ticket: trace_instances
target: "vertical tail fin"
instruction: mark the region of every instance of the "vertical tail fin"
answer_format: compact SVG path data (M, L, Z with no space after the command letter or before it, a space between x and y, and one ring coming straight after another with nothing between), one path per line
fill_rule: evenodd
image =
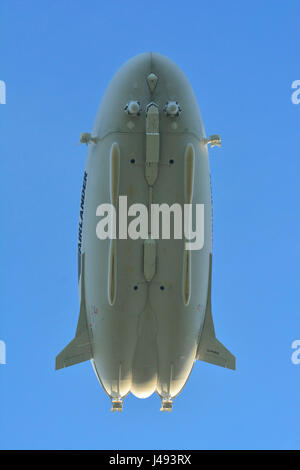
M75 338L57 355L55 368L56 370L76 364L91 359L93 356L92 347L88 327L86 307L85 296L85 278L84 274L85 270L84 259L84 253L81 260L81 293L80 312L76 331Z
M211 302L211 289L212 267L212 254L210 254L209 269L209 278L207 302L204 323L199 342L196 359L216 365L234 370L236 369L236 360L234 355L216 338L212 315Z

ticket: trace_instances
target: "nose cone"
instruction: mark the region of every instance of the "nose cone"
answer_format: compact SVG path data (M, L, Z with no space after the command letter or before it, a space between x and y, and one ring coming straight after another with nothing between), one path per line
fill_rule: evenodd
M176 105L175 116L180 108L183 128L178 127L177 131L195 133L200 138L204 138L204 129L198 105L192 88L187 78L181 69L169 58L158 53L147 52L138 55L127 61L117 72L109 84L104 95L94 124L93 135L102 138L111 132L140 133L145 133L145 122L144 115L148 104L153 101L158 105L160 112L169 105L170 109ZM162 117L160 132L169 131L169 116ZM128 103L139 103L140 107L137 113L128 114Z

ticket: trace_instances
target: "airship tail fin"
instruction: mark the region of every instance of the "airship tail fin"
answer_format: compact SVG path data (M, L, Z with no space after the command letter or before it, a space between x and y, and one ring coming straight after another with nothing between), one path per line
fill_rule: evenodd
M76 337L57 355L56 360L56 364L55 366L56 370L83 362L88 360L92 358L92 354L90 344L88 338L82 337Z
M85 290L84 267L84 255L83 253L81 263L81 293L80 312L76 331L75 338L57 355L55 368L56 370L89 360L93 357L91 341L90 340L88 328L87 317L85 302Z
M216 365L234 370L236 369L236 360L234 355L216 338L211 337L206 339L198 349L197 358L202 361L210 363Z
M236 360L234 355L216 338L212 315L211 302L211 288L212 266L212 256L210 253L209 281L207 303L203 329L201 335L197 352L197 359L206 362L216 365L234 370L236 369Z

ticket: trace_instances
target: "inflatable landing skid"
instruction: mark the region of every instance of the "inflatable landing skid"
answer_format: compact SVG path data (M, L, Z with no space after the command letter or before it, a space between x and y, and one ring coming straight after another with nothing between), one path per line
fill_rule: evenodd
M113 398L111 401L112 405L111 407L111 411L114 412L119 411L117 412L122 412L123 408L123 403L122 399L118 398ZM172 410L173 402L171 398L163 398L161 404L161 405L160 411L167 412L165 411L171 412Z
M165 412L167 411L170 412L172 411L173 402L171 398L162 398L161 406L160 411Z
M117 412L115 411L121 412L123 408L123 402L121 398L113 398L111 401L112 405L111 410L113 412Z

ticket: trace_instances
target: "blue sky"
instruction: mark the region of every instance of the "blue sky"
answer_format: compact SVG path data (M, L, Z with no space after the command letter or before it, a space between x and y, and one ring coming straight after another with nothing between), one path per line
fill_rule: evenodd
M291 364L292 342L300 337L299 241L300 105L291 104L292 82L300 78L299 41L300 1L162 1L2 0L0 4L0 79L7 83L7 104L0 105L1 195L1 257L0 340L6 341L7 365L0 365L0 449L300 449L300 365ZM99 385L89 362L54 372L54 357L74 335L79 311L77 289L77 230L80 194L87 147L78 146L79 133L91 130L100 100L112 76L125 61L138 53L152 50L167 55L183 69L194 88L207 132L222 134L223 147L210 151L214 212L213 313L217 336L237 357L237 372L198 362L184 390L177 398L171 414L159 413L160 401L156 394L144 401L128 395L122 414L111 414L109 399Z

